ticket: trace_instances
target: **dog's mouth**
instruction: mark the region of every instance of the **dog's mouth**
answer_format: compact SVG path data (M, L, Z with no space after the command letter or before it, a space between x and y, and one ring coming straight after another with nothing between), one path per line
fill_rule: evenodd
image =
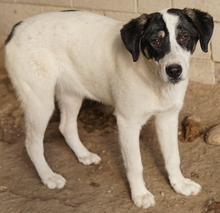
M174 78L170 79L169 78L168 83L172 83L174 85L178 84L182 81L184 80L182 78L172 79Z

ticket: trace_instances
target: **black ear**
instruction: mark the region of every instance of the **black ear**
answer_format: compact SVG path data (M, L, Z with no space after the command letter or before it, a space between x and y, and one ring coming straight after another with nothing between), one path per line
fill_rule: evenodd
M196 9L192 9L186 8L183 10L183 14L191 21L198 32L199 37L200 41L201 48L204 52L208 52L208 44L211 38L213 32L214 24L212 16L209 15L209 14Z
M141 16L135 19L132 19L129 23L125 24L121 30L121 37L123 42L125 46L132 55L133 59L134 63L135 62L138 60L140 53L140 42L146 28L147 23L149 19L149 16L146 14L142 14Z

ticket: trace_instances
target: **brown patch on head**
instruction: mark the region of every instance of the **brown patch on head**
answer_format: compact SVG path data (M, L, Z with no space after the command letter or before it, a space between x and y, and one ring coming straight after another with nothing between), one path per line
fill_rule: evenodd
M196 19L195 10L189 8L185 8L184 10L185 14L191 18L193 20L195 20Z
M165 32L163 31L159 31L158 33L158 37L164 38L165 36Z
M144 50L144 54L148 60L150 58L149 55L149 54L146 48Z
M191 52L194 53L194 52L196 48L196 44L198 43L194 43L193 48Z
M146 15L147 14L142 14L138 19L138 21L140 25L143 25L147 24L148 18Z

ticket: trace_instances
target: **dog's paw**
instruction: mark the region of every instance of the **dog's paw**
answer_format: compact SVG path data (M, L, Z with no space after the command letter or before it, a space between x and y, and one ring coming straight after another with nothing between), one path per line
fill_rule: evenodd
M79 162L83 163L84 165L99 164L101 160L101 158L97 155L93 153L89 153L87 156L79 157L78 158Z
M135 204L137 207L146 209L150 207L153 207L155 204L155 200L153 195L148 191L148 192L142 195L140 195L132 196L132 199Z
M171 183L172 186L177 193L180 193L187 196L191 195L195 195L199 193L201 189L201 186L193 181L189 179L185 178L181 181L177 181L173 183Z
M43 179L42 178L42 182L50 189L61 188L63 188L66 182L66 181L61 175L54 173L52 173L52 174Z

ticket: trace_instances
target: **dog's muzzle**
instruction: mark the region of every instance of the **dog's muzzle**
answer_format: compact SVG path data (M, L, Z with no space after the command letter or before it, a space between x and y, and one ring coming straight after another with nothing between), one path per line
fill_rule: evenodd
M177 64L173 64L166 67L166 73L169 77L169 81L170 83L174 83L174 84L179 82L180 80L181 82L181 77L180 77L182 73L182 66L181 66Z

